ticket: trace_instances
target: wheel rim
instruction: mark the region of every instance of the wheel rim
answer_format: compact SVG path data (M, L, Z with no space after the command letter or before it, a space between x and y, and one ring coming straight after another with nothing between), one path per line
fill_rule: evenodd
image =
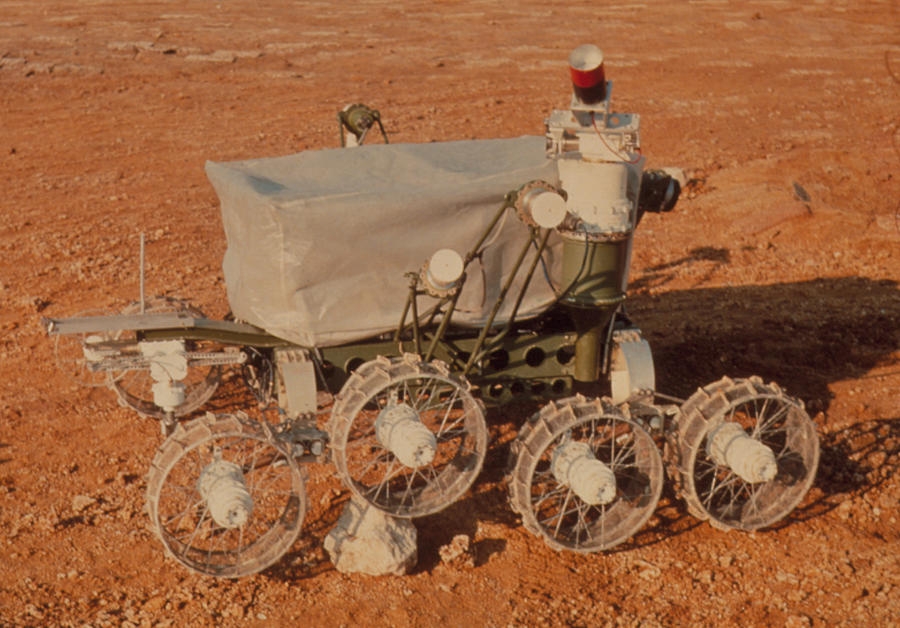
M332 448L335 463L342 479L355 495L378 508L398 517L424 516L443 509L460 497L471 486L481 467L487 446L487 432L481 407L461 381L431 365L407 359L383 360L363 364L341 392L335 406L332 422ZM377 437L376 424L379 414L392 403L409 405L422 424L434 435L435 449L433 459L419 467L408 467Z
M295 460L284 447L268 437L260 424L232 417L214 418L204 417L193 422L185 429L179 428L160 448L152 464L148 486L148 504L152 523L168 552L177 560L194 571L219 577L240 577L260 571L277 561L291 546L299 534L306 508L303 478ZM219 525L210 510L210 501L203 486L204 473L217 461L224 461L239 469L247 492L252 500L252 511L241 525Z

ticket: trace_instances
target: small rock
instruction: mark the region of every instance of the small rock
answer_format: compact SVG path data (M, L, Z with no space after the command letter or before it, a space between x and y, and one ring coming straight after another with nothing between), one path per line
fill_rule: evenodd
M329 507L340 497L341 493L337 488L331 488L324 493L320 499L319 503L323 506Z
M222 614L225 617L227 617L239 619L243 618L244 612L243 607L239 604L233 603L224 610Z
M194 62L232 63L236 61L237 57L232 51L222 50L218 50L208 54L190 54L185 57L185 61Z
M453 537L450 543L439 548L439 554L441 559L444 564L453 564L471 567L475 566L475 559L470 537L464 534L460 534Z
M39 619L43 618L43 614L41 611L36 605L32 604L27 604L25 607L25 612L30 616Z
M335 527L328 533L323 544L337 570L343 573L362 573L370 575L404 575L417 563L417 531L411 521L393 517L371 506L352 500L347 503Z
M812 620L808 616L802 615L792 615L786 618L785 624L786 628L802 628L812 626Z
M147 600L143 605L142 610L149 613L153 613L157 612L163 608L166 602L166 598L162 596L154 596Z
M803 591L799 589L791 589L787 594L788 601L797 602L801 601L807 597L807 594Z
M96 499L89 496L83 495L78 495L72 498L72 510L77 513L83 511L96 503Z
M31 304L34 308L36 312L40 313L50 305L51 301L42 297L33 297L31 300Z

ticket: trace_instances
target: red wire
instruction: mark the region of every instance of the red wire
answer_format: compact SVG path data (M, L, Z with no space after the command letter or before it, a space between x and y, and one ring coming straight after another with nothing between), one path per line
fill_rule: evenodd
M591 114L592 124L595 131L607 149L619 158L624 162L630 165L633 165L639 162L642 156L640 148L636 149L638 157L631 161L627 156L624 156L616 151L608 144L603 135L596 126L595 114L592 110Z

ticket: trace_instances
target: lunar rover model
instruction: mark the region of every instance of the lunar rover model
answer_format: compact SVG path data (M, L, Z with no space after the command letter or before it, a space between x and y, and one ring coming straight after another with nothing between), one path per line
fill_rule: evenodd
M650 348L624 308L634 229L645 212L671 210L679 193L676 180L659 171L644 171L637 115L610 111L610 90L599 49L589 45L577 48L568 59L574 92L569 109L551 112L544 137L413 144L359 144L377 116L354 104L341 118L358 146L266 159L206 165L208 175L219 196L228 246L223 265L232 318L213 321L185 302L164 298L142 299L119 315L45 320L50 334L79 341L76 368L112 387L126 406L160 421L165 437L149 469L146 503L152 524L170 555L191 569L214 576L237 577L260 571L276 562L296 542L307 510L302 462L330 461L355 499L397 517L416 518L440 511L464 495L479 474L489 446L484 408L522 400L542 403L511 444L508 481L511 505L527 528L556 549L588 553L606 550L631 538L655 511L667 470L691 514L718 527L753 530L779 521L797 506L813 482L820 452L816 430L801 402L759 378L723 379L701 388L684 402L657 392ZM238 369L262 406L277 409L277 420L253 419L242 413L193 417L213 395L225 368Z

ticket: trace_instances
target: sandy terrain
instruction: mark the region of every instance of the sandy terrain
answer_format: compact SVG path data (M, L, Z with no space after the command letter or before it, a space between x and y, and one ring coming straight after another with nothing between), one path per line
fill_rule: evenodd
M0 624L5 625L330 625L693 625L888 626L900 616L900 411L900 9L893 1L724 1L580 3L467 0L335 3L251 1L0 0L0 359ZM345 576L335 571L318 546L343 503L328 467L311 469L310 508L302 538L277 566L245 580L219 581L194 575L164 556L143 512L145 472L161 439L156 425L119 406L106 388L80 388L58 374L40 316L69 316L89 308L115 312L138 296L138 233L146 232L150 291L182 296L218 318L228 311L220 265L225 244L215 195L203 172L203 162L271 156L337 145L336 111L351 101L379 108L393 142L541 135L545 115L569 102L565 60L570 48L588 41L603 47L616 110L640 113L649 166L682 166L693 180L674 213L646 217L637 235L629 311L652 342L660 390L683 396L725 374L773 379L805 402L821 433L822 459L815 485L797 512L773 529L750 534L719 531L695 521L668 489L651 524L619 551L603 555L558 554L522 528L506 503L503 447L493 449L474 488L448 511L416 521L420 540L419 567L407 577ZM461 532L475 540L475 566L443 564L437 550ZM489 415L493 435L508 435L534 407L515 407ZM235 410L248 400L234 385L213 403L216 410Z

